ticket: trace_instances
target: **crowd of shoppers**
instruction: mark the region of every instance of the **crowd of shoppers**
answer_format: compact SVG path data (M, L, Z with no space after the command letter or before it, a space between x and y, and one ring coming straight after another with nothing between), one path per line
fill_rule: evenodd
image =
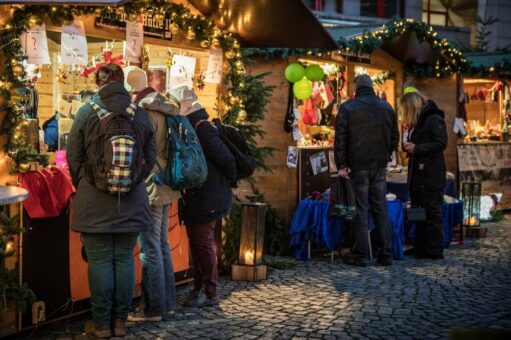
M117 64L108 64L99 68L95 75L98 89L91 102L81 107L72 126L67 154L69 168L76 191L71 229L81 233L88 264L88 273L93 319L85 324L86 332L99 338L125 335L125 321L159 321L174 310L176 303L174 272L168 239L168 212L171 204L176 204L181 194L162 184L153 182L155 172L166 166L167 130L165 117L169 115L186 115L196 130L207 161L208 177L201 188L188 190L183 194L184 214L196 274L194 290L184 303L189 306L200 306L218 304L218 276L213 234L214 227L229 211L232 200L231 187L235 186L236 168L234 157L220 139L216 128L207 121L208 116L193 90L185 86L180 86L164 96L148 85L146 72L136 67L128 67L125 71ZM129 136L111 136L113 147L112 164L120 166L114 174L99 163L90 151L98 132L106 135L111 129L118 134L134 131L136 148ZM142 300L137 312L130 314L135 279L134 250L138 238L142 268ZM112 189L111 176L116 180L115 195L102 189L95 179L94 173L102 171L108 172L108 190ZM134 177L125 173L130 166L139 175ZM97 158L108 157L107 153L98 152ZM130 165L136 157L140 164Z

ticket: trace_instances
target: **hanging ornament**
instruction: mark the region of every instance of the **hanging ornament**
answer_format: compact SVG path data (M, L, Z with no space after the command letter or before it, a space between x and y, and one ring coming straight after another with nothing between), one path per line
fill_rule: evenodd
M240 100L239 98L235 96L231 96L229 100L230 104L234 105L238 104Z
M322 80L324 76L324 72L322 68L318 65L313 64L306 67L305 72L305 76L311 81L318 81Z
M132 12L128 14L128 20L132 22L136 21L138 17L138 14L134 12Z
M196 35L195 31L191 28L189 28L186 35L186 39L190 40L194 40L196 36Z
M213 39L211 43L212 47L216 48L220 48L221 46L220 42L219 40L215 38L216 39Z
M148 70L149 65L150 61L149 50L147 46L144 46L143 50L142 48L141 64L141 68L146 71Z
M12 69L15 76L21 76L23 73L23 67L20 65L16 65L12 67L14 68Z
M158 13L154 15L154 19L157 21L162 22L165 20L165 14L160 12L161 13Z
M240 47L239 41L238 43L236 40L233 44L233 48L235 49L239 49Z
M313 90L311 82L305 78L293 84L293 93L298 99L303 100L304 100L308 98L312 95Z
M225 55L227 59L231 59L235 57L236 56L236 52L233 50L227 50L225 53Z
M206 84L205 83L205 77L204 72L202 72L197 76L193 78L195 79L192 79L196 82L196 86L198 90L202 90L204 89Z
M211 43L207 40L202 40L204 41L201 41L200 45L202 46L200 47L207 48L208 48L210 44Z
M239 124L243 124L245 121L247 117L247 112L245 110L241 109L238 113L237 119L237 123Z
M22 163L20 164L19 165L19 171L23 173L24 173L28 172L30 168L30 164L28 163Z
M288 65L285 70L285 76L288 81L294 83L299 81L303 78L305 74L305 70L303 66L297 63L293 63L289 65Z
M179 33L179 27L177 23L172 23L169 27L171 33L174 34L174 35Z

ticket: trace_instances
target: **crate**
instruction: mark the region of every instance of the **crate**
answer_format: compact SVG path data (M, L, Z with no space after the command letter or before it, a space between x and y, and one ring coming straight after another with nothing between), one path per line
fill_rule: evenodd
M237 281L258 281L267 279L267 265L258 265L254 266L244 265L232 265L232 280Z
M464 235L465 237L484 238L487 236L487 227L465 227L464 230Z

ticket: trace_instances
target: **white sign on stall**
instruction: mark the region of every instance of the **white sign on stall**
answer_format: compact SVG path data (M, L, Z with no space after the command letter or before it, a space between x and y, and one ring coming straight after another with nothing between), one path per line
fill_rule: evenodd
M174 55L173 59L173 63L170 69L170 74L169 79L168 88L174 88L183 85L187 85L192 88L193 86L193 78L195 70L196 58L187 56L178 55Z
M124 59L127 61L139 63L142 52L144 34L142 21L126 21L126 41L124 44Z
M223 50L220 48L212 48L209 50L209 54L207 70L205 76L205 83L221 84L221 80L223 65Z
M48 48L46 32L45 24L40 25L35 25L28 29L21 37L22 41L23 49L28 57L26 61L30 64L51 64Z
M61 62L65 65L88 65L88 57L87 42L84 30L83 21L75 21L70 25L62 25L61 46Z

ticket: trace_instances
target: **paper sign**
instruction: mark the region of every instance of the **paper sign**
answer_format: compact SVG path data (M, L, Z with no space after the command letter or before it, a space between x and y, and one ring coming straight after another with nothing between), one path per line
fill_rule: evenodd
M211 48L209 51L208 67L205 76L205 83L221 84L221 79L223 67L223 50L220 48Z
M173 63L170 69L169 88L174 88L183 85L187 85L192 88L193 86L193 78L195 70L196 58L187 56L177 55L173 56Z
M48 47L47 40L45 24L41 25L37 25L33 26L26 31L21 37L22 41L23 49L28 57L26 61L30 64L51 64Z
M290 168L295 168L297 167L298 159L298 151L297 147L289 146L288 146L287 165Z
M83 22L81 21L75 21L70 25L62 25L61 44L61 62L65 65L88 65L88 57L87 42L84 31Z
M296 141L297 141L303 138L303 136L300 129L295 120L295 121L292 127L293 127L293 140Z
M310 156L310 162L312 169L313 175L315 176L321 173L325 172L329 170L328 161L326 157L325 152L320 152Z
M124 44L124 59L127 61L139 63L142 51L144 34L143 27L143 23L134 21L126 21L126 41Z

